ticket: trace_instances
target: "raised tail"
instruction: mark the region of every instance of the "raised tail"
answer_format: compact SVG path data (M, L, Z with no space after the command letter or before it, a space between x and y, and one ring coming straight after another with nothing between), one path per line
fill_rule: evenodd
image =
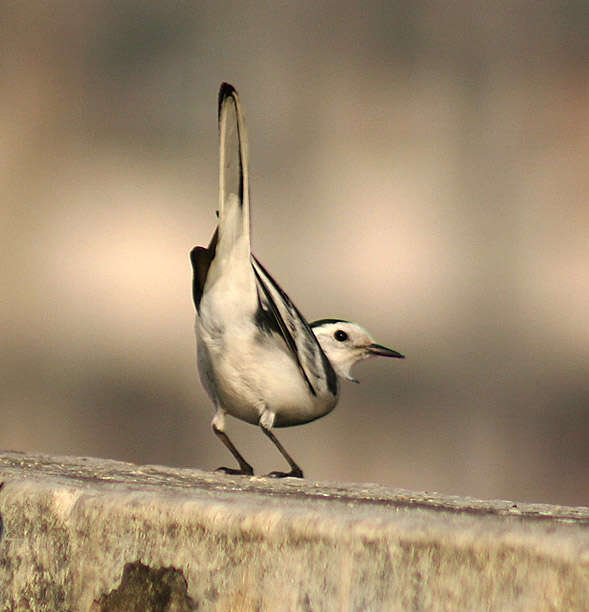
M243 112L239 100L238 94L233 86L224 82L220 86L218 102L219 144L219 248L223 251L238 240L247 241L249 250L250 223L249 202L248 152L247 137Z
M250 228L247 139L243 114L236 90L230 84L222 83L219 93L218 106L219 136L219 201L217 230L208 248L195 248L191 254L194 272L193 295L198 314L202 316L202 300L209 296L207 302L214 303L215 313L225 309L228 317L245 312L254 312L258 305L255 276L250 261Z
M190 254L194 273L193 280L193 297L196 308L199 313L201 300L206 290L218 282L226 286L225 295L229 301L247 296L252 303L256 299L254 274L250 262L250 228L247 139L243 114L237 93L234 87L227 83L222 83L219 91L218 102L219 146L219 189L218 226L208 247L195 247Z

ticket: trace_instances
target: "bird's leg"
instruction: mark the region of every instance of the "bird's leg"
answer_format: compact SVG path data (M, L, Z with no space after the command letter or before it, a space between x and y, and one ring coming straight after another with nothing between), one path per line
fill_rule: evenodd
M240 469L238 469L223 467L216 469L227 474L238 475L253 475L254 473L252 466L246 461L236 448L227 435L224 430L224 411L218 409L212 421L212 428L214 432L221 441L227 448L238 462Z
M265 409L260 419L259 424L263 432L268 436L291 467L291 472L273 471L266 476L273 478L280 478L289 477L304 478L303 473L300 467L295 462L283 446L276 437L271 430L275 415Z
M266 429L263 425L262 430L270 439L275 445L291 467L291 472L274 471L268 474L267 477L278 478L289 477L304 478L303 473L300 467L297 465L289 454L270 429Z

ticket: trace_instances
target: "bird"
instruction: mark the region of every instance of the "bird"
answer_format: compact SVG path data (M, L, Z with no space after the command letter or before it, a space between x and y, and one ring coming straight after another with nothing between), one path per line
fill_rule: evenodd
M193 270L192 291L196 311L195 320L198 371L203 386L215 406L211 428L237 461L239 468L219 467L218 471L234 475L254 475L254 470L237 449L225 431L226 415L257 425L276 447L290 467L290 472L274 471L266 476L275 478L294 477L303 479L303 472L274 434L273 429L304 424L324 416L333 410L340 396L340 380L358 381L351 375L351 368L358 361L373 357L404 358L402 354L375 342L371 335L357 323L335 318L326 318L309 323L285 292L251 251L248 142L243 111L235 87L225 82L220 87L218 98L219 158L219 198L216 228L208 247L197 246L189 253Z

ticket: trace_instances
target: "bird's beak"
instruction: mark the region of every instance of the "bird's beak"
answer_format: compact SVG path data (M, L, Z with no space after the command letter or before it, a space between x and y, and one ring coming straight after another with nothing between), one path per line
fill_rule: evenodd
M373 343L373 344L368 345L367 350L370 356L379 356L404 359L406 357L397 351L393 350L381 345Z

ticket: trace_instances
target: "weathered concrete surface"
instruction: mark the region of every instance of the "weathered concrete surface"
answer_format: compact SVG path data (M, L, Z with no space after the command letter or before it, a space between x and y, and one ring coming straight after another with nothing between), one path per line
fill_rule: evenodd
M589 611L589 509L479 501L382 488L374 485L341 485L292 480L278 481L92 459L6 453L0 456L0 508L3 530L0 540L0 610L91 610L95 611L204 610L332 610Z

